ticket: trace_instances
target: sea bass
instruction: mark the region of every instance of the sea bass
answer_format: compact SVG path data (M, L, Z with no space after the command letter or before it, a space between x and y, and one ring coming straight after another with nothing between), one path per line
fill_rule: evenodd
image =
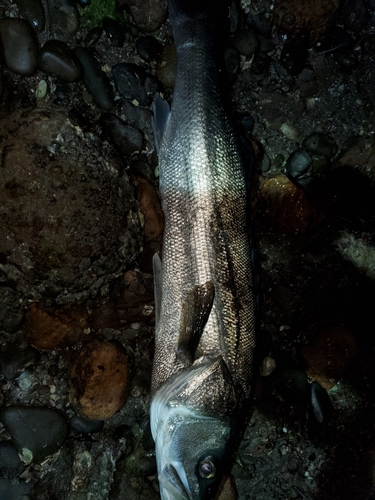
M246 424L246 415L252 395L253 383L255 336L255 303L252 258L248 224L248 177L236 134L226 112L220 85L220 60L223 55L221 46L229 11L228 0L168 0L169 14L177 51L177 72L171 112L167 103L160 98L156 99L154 107L154 129L159 149L160 192L165 221L162 264L158 256L154 257L156 300L156 327L155 354L152 377L151 427L155 445L161 496L163 500L201 500L214 498L224 473L231 467L233 456Z

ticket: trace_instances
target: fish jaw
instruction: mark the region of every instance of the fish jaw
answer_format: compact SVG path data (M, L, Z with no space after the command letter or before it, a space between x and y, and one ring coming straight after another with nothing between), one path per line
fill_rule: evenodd
M230 461L234 441L233 432L241 398L236 398L235 390L221 359L213 360L202 358L196 364L173 377L156 392L151 405L151 430L155 443L161 496L162 500L207 500L213 498ZM221 391L221 399L212 386L213 381L217 382L220 375L222 378L221 389L225 384L224 399ZM206 382L197 384L197 380Z

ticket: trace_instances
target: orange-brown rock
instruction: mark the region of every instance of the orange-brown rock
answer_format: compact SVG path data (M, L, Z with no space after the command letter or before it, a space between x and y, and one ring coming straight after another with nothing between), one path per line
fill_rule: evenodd
M26 318L26 334L30 343L38 349L43 349L48 350L58 348L64 348L74 344L87 333L85 331L89 325L87 309L81 306L75 306L68 310L56 312L56 315L52 315L38 307L34 301L29 307Z
M357 351L357 347L356 340L348 329L343 326L339 325L337 326L332 326L322 329L315 339L305 346L301 348L299 352L304 362L307 374L321 385L328 390L332 388L344 374L355 359Z
M138 200L141 205L141 209L145 219L144 231L146 239L151 240L155 239L160 236L164 229L164 215L154 186L145 179L141 177L136 177L137 183L136 191Z
M72 365L70 374L71 378L72 389L70 397L72 404L76 407L78 412L89 418L103 420L111 417L122 407L126 399L129 380L129 368L128 359L124 349L119 343L107 341L93 340L82 347L82 348Z
M286 33L293 37L303 28L310 30L310 42L312 46L317 43L325 32L329 25L340 4L340 0L276 0L273 12L273 21L275 25L281 32Z
M265 213L271 226L276 226L278 231L289 234L300 234L305 232L312 221L316 216L316 211L311 205L308 199L307 193L304 189L297 186L292 182L283 174L267 179L260 188L260 194L266 204Z
M238 494L234 478L232 475L229 476L223 479L218 495L218 500L237 500L238 498Z

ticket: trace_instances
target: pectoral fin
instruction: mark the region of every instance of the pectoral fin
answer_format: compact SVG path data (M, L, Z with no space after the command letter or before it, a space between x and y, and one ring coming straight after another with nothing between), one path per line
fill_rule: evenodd
M197 349L198 345L212 308L215 292L213 282L209 281L204 284L194 286L187 294L182 306L179 335L176 349L178 357L182 360L185 366L189 366L194 360L194 355Z

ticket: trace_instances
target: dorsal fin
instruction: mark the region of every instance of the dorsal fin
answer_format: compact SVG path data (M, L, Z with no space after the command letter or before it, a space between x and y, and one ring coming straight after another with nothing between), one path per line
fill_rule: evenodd
M194 355L198 345L212 308L215 292L213 282L209 281L203 284L194 286L187 294L183 302L181 313L179 334L178 338L176 351L179 358L188 366L194 361Z
M159 323L161 306L162 292L162 266L160 257L158 253L153 254L153 266L154 288L155 314L155 326L157 329Z

